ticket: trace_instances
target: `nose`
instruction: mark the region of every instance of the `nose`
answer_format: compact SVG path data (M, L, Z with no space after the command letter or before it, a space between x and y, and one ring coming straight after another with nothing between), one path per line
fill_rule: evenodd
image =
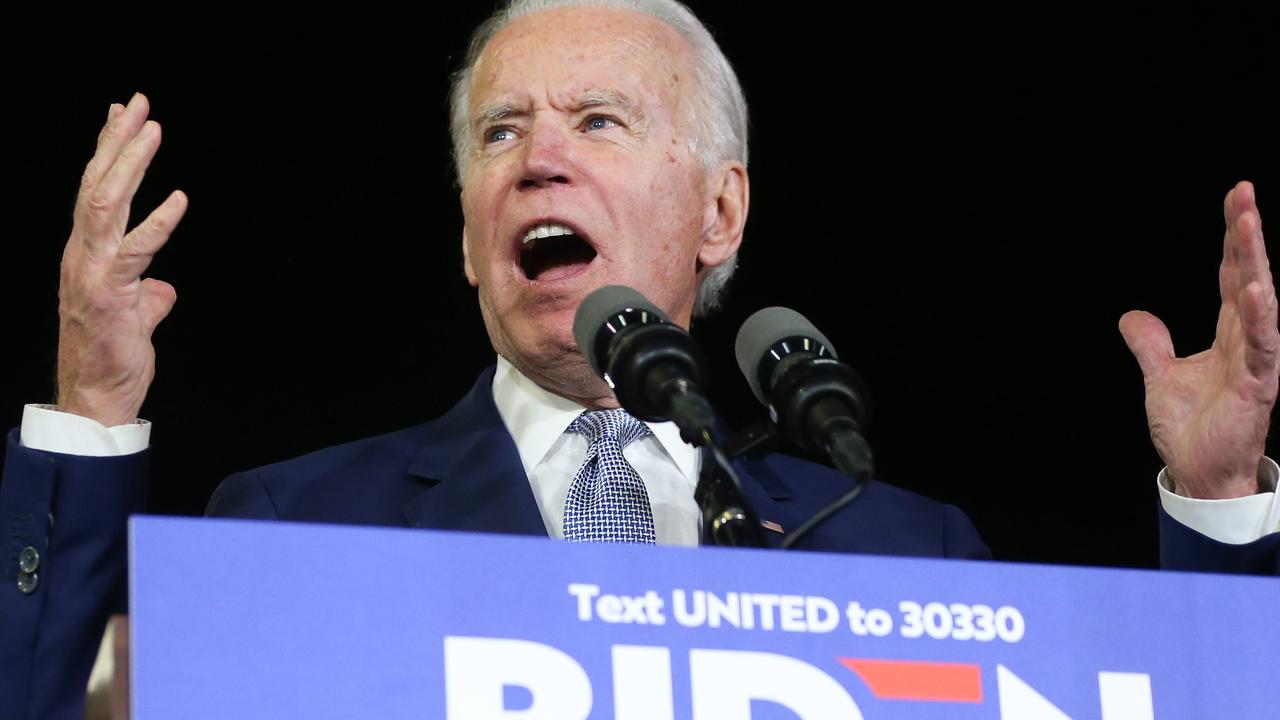
M572 184L572 162L570 142L564 129L549 122L540 121L534 123L524 143L524 161L519 185L521 189L530 189Z

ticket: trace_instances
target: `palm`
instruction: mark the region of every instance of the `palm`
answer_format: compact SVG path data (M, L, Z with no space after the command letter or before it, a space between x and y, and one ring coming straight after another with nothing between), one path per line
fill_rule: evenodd
M1244 182L1227 196L1226 207L1227 228L1220 278L1221 305L1213 347L1185 358L1175 358L1167 329L1155 316L1135 310L1121 318L1121 329L1145 376L1147 414L1153 441L1180 493L1196 497L1234 497L1256 491L1256 470L1262 454L1277 389L1277 351L1280 341L1276 326L1276 300L1251 185Z
M148 104L140 94L127 107L113 106L107 125L99 136L97 151L85 171L75 209L75 225L63 255L60 290L60 329L58 367L59 404L66 410L90 417L110 426L130 421L136 416L155 373L155 354L150 335L177 299L173 287L161 281L141 278L155 252L162 246L186 209L186 196L176 191L131 232L127 232L131 201L160 142L160 126L146 119Z

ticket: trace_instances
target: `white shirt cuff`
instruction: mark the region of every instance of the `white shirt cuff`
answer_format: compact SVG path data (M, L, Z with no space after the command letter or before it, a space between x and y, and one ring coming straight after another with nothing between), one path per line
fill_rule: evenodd
M22 445L30 449L71 455L101 457L128 455L142 451L148 447L151 424L147 421L139 419L127 424L109 428L89 418L61 411L52 405L27 404L24 409L20 435Z
M1167 476L1167 468L1160 471L1157 480L1162 506L1171 517L1182 524L1214 540L1229 544L1244 544L1256 541L1266 535L1280 531L1280 509L1277 505L1276 479L1280 474L1280 467L1271 458L1264 458L1259 467L1258 478L1260 492L1250 496L1228 499L1197 499L1180 496L1173 491Z

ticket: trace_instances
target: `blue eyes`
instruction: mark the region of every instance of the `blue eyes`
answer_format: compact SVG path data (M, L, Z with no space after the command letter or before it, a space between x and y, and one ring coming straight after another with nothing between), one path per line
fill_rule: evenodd
M484 137L485 144L494 144L516 139L517 132L510 126L499 126L485 130ZM620 126L619 122L612 118L600 115L591 115L582 123L581 129L588 132L600 131Z
M504 127L489 129L485 134L485 140L486 144L490 144L507 140L514 138L514 133L510 128Z
M615 121L607 117L598 115L589 117L584 124L584 128L591 130L600 130L618 126Z

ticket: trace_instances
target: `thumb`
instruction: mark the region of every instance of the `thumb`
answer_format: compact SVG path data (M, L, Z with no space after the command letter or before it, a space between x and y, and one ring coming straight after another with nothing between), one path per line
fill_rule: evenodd
M1149 380L1163 373L1175 358L1174 350L1168 329L1161 320L1148 312L1135 310L1126 313L1120 318L1119 329L1127 346L1137 361L1145 379Z
M171 284L152 278L146 278L141 281L139 304L139 315L149 336L156 327L170 312L176 301L176 291Z

